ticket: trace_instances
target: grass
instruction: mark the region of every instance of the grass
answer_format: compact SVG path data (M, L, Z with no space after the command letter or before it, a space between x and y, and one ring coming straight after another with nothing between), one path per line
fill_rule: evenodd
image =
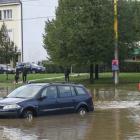
M28 74L28 80L33 80L38 79L49 78L62 76L65 74L57 74L53 73L55 74Z
M110 85L114 85L112 75L112 73L100 73L100 79L93 82L95 83L91 84L89 82L89 74L82 75L78 76L78 75L74 77L70 77L71 82L85 84L83 85L95 86ZM64 74L28 74L27 79L30 80L41 79L43 80L38 80L35 82L62 82L64 81L64 77L59 79L58 79L54 78L56 77L64 76ZM118 85L125 84L134 84L140 82L140 73L120 73L119 76L119 80L120 84ZM9 85L7 86L13 85L14 81L14 76L13 74L9 74L8 76L8 80L6 80L6 75L2 74L0 74L0 86L4 86L5 84L5 86ZM55 79L43 79L45 78L53 78ZM21 77L22 77L20 74L20 81L22 81Z
M61 76L64 74L28 74L27 76L27 80L31 80L38 79L48 78ZM8 74L8 80L6 80L6 74L0 74L0 86L2 86L7 85L5 86L9 85L7 86L12 85L13 85L14 81L14 74ZM20 75L20 77L19 81L22 81L22 75Z

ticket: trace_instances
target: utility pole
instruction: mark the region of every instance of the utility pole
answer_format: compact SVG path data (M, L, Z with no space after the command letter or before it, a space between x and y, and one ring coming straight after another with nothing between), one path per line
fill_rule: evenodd
M114 39L115 43L114 54L114 58L117 64L117 65L118 68L112 72L114 72L114 82L116 86L119 82L119 68L118 53L118 0L114 0Z
M25 61L24 60L24 54L23 41L23 6L22 1L20 1L21 9L21 62Z
M7 42L5 46L6 48L6 80L8 80L8 46Z

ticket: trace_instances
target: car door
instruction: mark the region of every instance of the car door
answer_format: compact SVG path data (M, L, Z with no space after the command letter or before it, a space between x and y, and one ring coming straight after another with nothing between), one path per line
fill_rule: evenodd
M40 95L40 99L38 100L38 104L39 114L47 114L48 112L52 112L56 110L57 110L57 90L56 86L49 86L44 89L43 90Z
M59 107L61 111L68 111L66 112L70 111L74 111L74 107L75 109L74 104L74 98L73 94L71 90L71 86L65 85L60 85L59 87L58 85L58 90L59 96L57 100L58 104L58 108Z

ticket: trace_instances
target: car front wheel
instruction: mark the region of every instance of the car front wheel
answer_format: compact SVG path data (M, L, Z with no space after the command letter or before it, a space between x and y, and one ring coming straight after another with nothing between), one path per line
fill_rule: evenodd
M33 118L33 112L29 110L26 110L24 111L22 116L24 117L22 118L25 118L29 120L32 120Z

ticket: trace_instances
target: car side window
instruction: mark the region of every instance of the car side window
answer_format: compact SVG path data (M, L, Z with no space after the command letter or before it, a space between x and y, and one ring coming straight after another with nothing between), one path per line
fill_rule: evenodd
M57 90L56 86L50 86L45 89L43 91L41 95L41 97L53 98L57 98Z
M70 86L58 86L59 91L60 95L59 96L63 98L67 97L71 97L72 95Z
M74 87L71 87L72 96L76 96L76 93Z
M76 91L77 91L77 95L85 95L86 93L86 91L81 87L75 87Z
M41 97L46 97L47 91L47 89L44 89L41 94Z

